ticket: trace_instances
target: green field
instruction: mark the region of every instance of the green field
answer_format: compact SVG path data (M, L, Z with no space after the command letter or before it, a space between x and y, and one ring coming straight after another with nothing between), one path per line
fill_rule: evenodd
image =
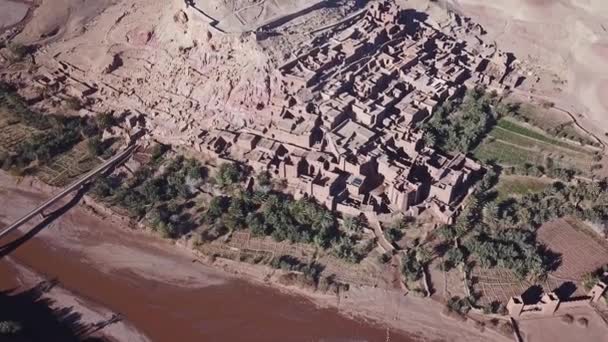
M540 192L552 184L551 180L536 177L522 176L501 176L499 183L495 186L498 193L498 199L503 200L509 197L518 196L533 192Z
M474 151L474 156L479 160L485 161L492 160L499 164L512 166L513 165L522 165L526 163L535 164L543 163L544 159L543 155L540 153L525 150L498 140L490 141L487 139L479 145Z
M548 157L557 165L563 167L585 169L589 167L592 163L593 152L581 146L568 143L524 126L510 120L501 119L492 130L489 135L473 152L476 158L483 161L492 160L504 166L520 166L525 164L544 165Z
M549 136L536 131L517 124L509 120L501 119L494 130L489 134L499 139L503 139L495 134L502 132L514 133L519 135L523 139L529 138L529 139L538 141L568 149L581 153L591 154L592 152L580 146L568 143L558 139L553 138ZM523 141L521 142L525 144L527 142Z

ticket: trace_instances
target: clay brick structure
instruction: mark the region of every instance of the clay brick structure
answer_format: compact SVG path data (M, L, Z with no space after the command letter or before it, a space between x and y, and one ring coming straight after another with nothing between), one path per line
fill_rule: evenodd
M372 2L364 16L326 41L316 45L279 67L282 77L281 88L271 106L270 117L265 123L230 135L221 130L211 130L199 149L215 156L229 156L233 160L242 160L258 172L269 171L273 176L286 179L290 191L297 197L311 197L333 209L352 214L401 212L412 216L428 208L440 221L448 223L457 212L460 204L481 172L481 166L463 155L447 156L422 145L423 133L416 127L444 102L463 95L467 81L481 73L477 56L467 51L463 44L422 22L406 20L406 13L390 1Z
M582 298L560 300L560 299L555 292L545 293L537 303L528 304L524 303L522 296L511 297L507 305L507 309L511 317L520 317L525 318L543 316L551 316L560 313L567 313L568 309L577 307L586 306L598 301L602 297L606 290L607 285L603 282L600 281L591 289L587 295Z

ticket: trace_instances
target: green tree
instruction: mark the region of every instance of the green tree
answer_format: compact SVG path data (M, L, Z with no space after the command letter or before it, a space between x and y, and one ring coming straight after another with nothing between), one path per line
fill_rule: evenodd
M360 218L358 217L353 216L345 215L342 222L342 226L344 230L350 234L357 234L361 232L362 230L362 224Z
M272 189L272 185L271 176L269 172L267 171L263 171L259 173L258 173L256 177L256 182L257 190L266 193L270 192Z
M452 248L448 250L444 256L444 259L442 265L444 270L447 272L465 261L465 256L461 249L459 248Z
M105 130L115 125L116 125L116 120L113 115L112 113L106 112L105 113L101 113L96 116L96 122L98 127Z
M23 59L28 53L30 49L28 46L22 44L16 43L11 43L9 44L8 45L8 49L12 55L10 59L14 62L22 61Z
M318 211L315 221L315 225L321 229L324 230L328 230L333 227L334 227L335 223L335 218L332 213L327 210L323 209L322 209Z
M356 263L360 260L360 256L356 253L354 244L350 238L346 237L342 237L333 243L332 250L332 254L337 257L350 263Z
M87 147L90 154L94 156L99 156L103 154L104 152L104 148L103 143L100 136L92 136L87 142Z
M240 182L242 177L242 173L239 166L235 163L224 163L219 166L215 176L216 183L220 188L224 188Z
M386 238L390 242L394 243L400 240L403 236L404 235L402 231L394 227L388 227L390 228L384 230L384 234Z
M213 222L217 219L221 217L227 209L229 205L229 198L222 196L216 196L210 201L209 206L206 212L206 218L208 222Z

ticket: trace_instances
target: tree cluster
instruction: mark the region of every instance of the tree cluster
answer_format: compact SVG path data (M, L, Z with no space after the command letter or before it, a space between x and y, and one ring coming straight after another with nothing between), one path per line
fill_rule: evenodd
M218 168L214 178L215 182L219 187L223 189L232 185L237 184L242 181L245 175L244 171L240 165L236 163L222 163Z
M447 152L461 152L465 153L470 151L481 142L481 141L496 123L496 116L492 108L492 97L479 87L468 91L462 103L449 101L437 108L432 115L431 119L423 125L424 135L424 141L427 146L435 147Z
M439 234L445 239L452 242L445 253L442 267L448 270L462 263L474 261L483 267L503 267L509 269L522 278L530 276L535 277L543 276L554 264L553 255L537 242L533 229L525 222L519 224L505 225L504 220L500 213L504 208L504 204L498 204L493 201L496 195L492 189L497 181L497 174L491 167L479 183L463 211L452 225L439 228Z
M420 280L423 275L424 269L428 264L431 261L432 255L423 245L417 245L417 246L410 248L406 250L402 259L402 267L401 271L406 280L410 282L416 281Z
M0 107L9 112L10 119L33 128L38 132L30 136L13 148L13 151L2 158L2 168L7 169L15 168L20 171L26 170L34 161L39 165L46 164L56 156L68 151L84 139L89 139L88 145L92 155L102 155L106 147L101 140L101 130L97 120L89 117L68 117L54 114L44 115L29 109L21 98L8 86L0 84Z
M330 211L311 200L305 198L296 200L286 195L278 193L266 193L245 191L233 196L217 196L212 199L207 210L205 217L208 223L215 223L219 221L229 229L243 229L247 227L257 236L271 236L277 241L287 240L291 242L311 243L313 242L322 247L327 248L339 237L336 219ZM343 240L344 248L348 249L348 243Z
M545 175L551 178L558 179L567 182L571 182L575 175L581 174L581 171L577 169L560 167L555 164L551 158L547 158L545 165L536 165L529 163L525 163L521 165L506 167L503 171L506 175L513 174L537 177Z
M173 238L177 237L192 228L193 223L189 215L183 212L185 208L178 204L192 197L196 188L203 180L203 168L197 160L179 156L161 163L163 167L161 172L155 172L151 166L145 166L137 170L131 179L124 181L115 176L99 178L95 184L93 191L95 195L112 203L128 210L131 216L139 218L146 215L153 228L157 230L164 236Z

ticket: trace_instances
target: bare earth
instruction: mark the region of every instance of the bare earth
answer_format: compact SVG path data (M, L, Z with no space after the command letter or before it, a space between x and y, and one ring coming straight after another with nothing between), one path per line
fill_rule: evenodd
M268 268L223 260L219 260L211 267L198 263L192 264L193 255L188 251L139 231L134 231L121 226L119 220L95 216L82 206L77 205L36 236L50 245L73 250L84 256L93 267L109 273L122 272L133 272L139 275L173 284L197 288L221 284L230 273L258 283L269 285L265 280L273 271ZM339 297L317 294L290 287L281 287L271 280L272 286L286 292L301 294L323 307L337 307L344 315L361 317L384 324L395 329L415 334L430 340L469 341L507 341L511 340L489 329L482 333L474 327L473 323L463 323L441 315L442 305L434 301L405 295L400 292L370 287L353 287ZM0 196L11 199L0 207L0 222L7 223L17 218L49 195L51 189L29 179L17 184L13 178L4 173L0 173ZM68 299L58 296L58 305L69 304ZM219 267L227 272L219 272Z
M25 18L29 6L23 3L6 0L0 0L0 29L4 28L9 27L18 23Z
M561 317L549 317L525 320L519 320L520 329L525 331L524 337L524 341L534 342L559 341L608 341L608 329L605 322L589 307L573 308L570 313L574 317L575 322L569 324L562 321ZM575 321L579 318L586 318L589 325L585 328Z

